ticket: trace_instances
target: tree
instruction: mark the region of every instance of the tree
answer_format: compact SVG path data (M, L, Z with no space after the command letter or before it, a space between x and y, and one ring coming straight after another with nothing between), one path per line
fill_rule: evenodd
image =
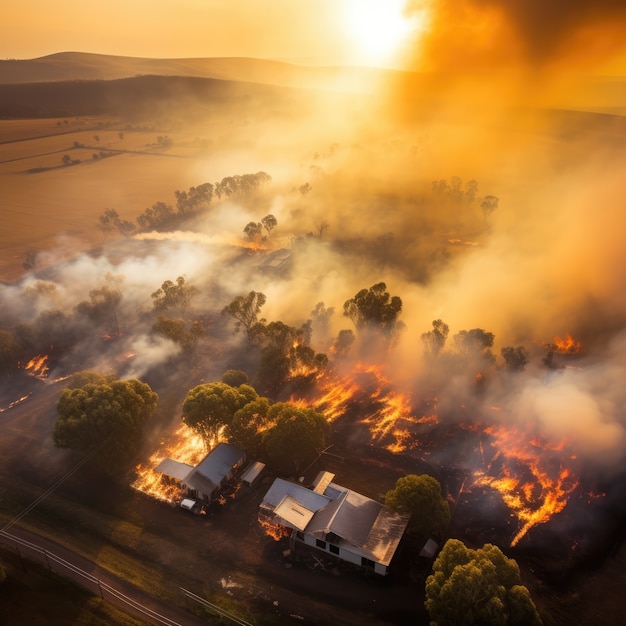
M249 339L251 339L251 333L252 329L259 321L258 317L261 309L266 301L266 296L260 292L251 291L245 296L238 296L228 305L222 310L222 314L231 316L235 321L235 329L238 331L244 329Z
M62 158L62 161L64 166L68 166L72 163L72 159L70 155L66 154L64 154Z
M173 319L161 315L153 325L151 329L153 333L169 339L180 346L181 350L188 355L194 352L200 338L206 334L201 322L195 321L188 323L182 319Z
M166 226L174 219L174 211L171 205L167 205L166 203L159 201L150 208L145 209L144 213L138 216L137 219L139 226L142 230L157 230Z
M338 335L334 341L330 351L339 357L347 356L351 348L355 341L355 337L354 332L350 329L344 329L339 331Z
M310 322L305 323L299 328L293 327L278 321L267 323L259 322L252 327L250 333L251 343L261 350L261 362L258 369L256 381L257 387L274 399L289 381L293 386L301 388L311 383L328 362L326 355L316 353L309 345L311 334Z
M491 544L486 544L481 548L475 550L467 548L460 540L449 539L434 562L432 574L427 578L425 604L431 619L431 626L481 625L540 626L542 621L526 587L522 585L519 568L515 560L506 557L499 548Z
M262 233L262 228L263 228L261 223L250 222L244 227L243 231L249 238L252 241L256 241L261 237Z
M18 361L19 347L12 332L0 329L0 364L2 367L2 373L8 376L10 374L18 368Z
M221 382L214 382L199 385L190 390L183 404L182 418L184 423L201 435L207 444L216 438L222 428L230 424L235 413L249 403L257 399L258 395L254 389L247 385L242 385L236 388Z
M72 385L85 379L91 381L79 386L70 386L63 390L57 402L58 417L53 432L53 439L57 447L72 449L82 453L88 453L102 446L96 456L102 467L111 472L124 468L133 458L140 446L144 428L152 416L157 404L158 397L147 384L135 379L122 381L100 376L92 372L75 378Z
M449 332L449 326L440 319L432 321L433 330L421 334L421 338L424 344L424 350L427 356L432 357L437 357L445 345Z
M276 470L288 475L297 475L305 467L314 460L325 447L328 425L323 415L312 409L299 409L288 403L276 403L269 409L268 417L275 425L264 433L263 446L269 460Z
M270 402L268 398L264 397L261 397L248 403L240 409L235 412L231 422L227 427L227 435L230 441L244 450L250 456L256 456L260 453L264 434L273 424L272 420L268 416L270 409Z
M199 294L199 289L194 286L185 285L185 278L182 276L178 276L175 283L170 280L164 281L159 289L151 294L155 311L163 311L167 309L178 309L183 312L187 310L193 297Z
M394 511L411 514L411 518L406 532L414 538L424 541L430 537L440 537L450 520L451 516L449 505L443 497L440 483L433 477L425 474L421 475L409 474L397 480L394 488L388 491L385 496L385 504Z
M495 338L494 334L479 328L468 330L463 330L454 335L454 342L459 354L465 358L480 358L485 360L489 363L495 362L495 357L491 351Z
M528 362L529 355L527 349L523 346L518 346L516 347L510 346L501 348L501 354L505 362L505 367L510 371L523 371Z
M321 301L316 304L314 309L310 313L312 319L313 327L317 333L323 337L327 336L331 318L335 311L334 307L326 307L324 302Z
M224 372L220 381L233 387L238 387L244 384L248 384L249 380L248 376L244 371L240 370L229 369Z
M89 301L81 301L75 308L76 312L87 317L97 324L105 327L106 332L112 336L119 336L120 332L117 314L117 308L122 299L122 294L120 290L114 286L105 285L100 288L89 291ZM111 280L116 281L112 276Z
M367 289L362 289L352 298L346 301L343 306L344 316L350 318L357 329L372 328L377 329L390 336L396 329L398 322L398 317L402 309L402 300L397 296L391 297L387 291L385 282L380 282Z
M271 232L277 225L277 220L274 215L270 214L262 218L261 223L267 232L269 237Z
M106 209L104 213L99 218L98 227L106 237L109 232L116 230L122 235L126 237L130 236L135 229L134 225L127 220L122 220L115 209Z
M499 200L496 196L490 195L486 195L483 199L480 206L484 216L485 220L498 208Z

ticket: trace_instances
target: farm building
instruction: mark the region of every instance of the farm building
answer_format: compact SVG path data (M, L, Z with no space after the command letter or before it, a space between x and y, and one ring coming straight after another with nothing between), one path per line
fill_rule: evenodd
M166 482L178 484L189 497L209 503L216 498L221 490L237 473L245 462L245 454L239 447L226 443L220 443L195 467L169 459L165 459L155 468L156 472L161 474Z
M409 521L409 515L396 513L374 500L332 482L335 475L321 471L310 489L301 485L277 478L264 497L259 509L259 521L263 524L278 525L290 532L292 538L312 547L330 554L342 560L362 567L385 576Z

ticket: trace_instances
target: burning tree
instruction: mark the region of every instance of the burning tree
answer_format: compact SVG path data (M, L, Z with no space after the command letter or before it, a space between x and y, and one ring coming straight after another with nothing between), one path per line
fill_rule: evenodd
M255 456L259 454L262 446L264 433L273 425L273 421L269 416L270 406L270 402L268 398L260 397L258 399L248 403L236 412L227 428L227 436L230 441L244 450L250 456Z
M486 544L478 550L469 549L459 540L449 539L433 564L433 573L427 578L425 605L430 615L432 626L440 626L456 624L479 625L497 624L515 626L540 626L542 621L526 587L522 585L519 568L515 560L506 557L497 546Z
M156 407L158 397L147 384L135 379L122 381L109 377L102 376L95 372L86 372L71 379L69 386L63 390L57 403L58 418L54 428L53 439L57 447L68 448L84 453L90 452L102 446L97 458L102 466L108 471L115 471L125 467L137 452L141 443L144 427L150 419Z

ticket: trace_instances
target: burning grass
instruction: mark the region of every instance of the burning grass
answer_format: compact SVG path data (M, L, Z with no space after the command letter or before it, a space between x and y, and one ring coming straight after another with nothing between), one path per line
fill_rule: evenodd
M181 424L178 428L167 440L163 440L160 446L149 458L144 464L139 464L136 468L137 477L131 487L159 500L172 503L177 501L181 495L179 487L175 484L165 482L162 475L154 471L161 461L168 458L193 466L197 465L207 454L205 442L201 437L185 424Z

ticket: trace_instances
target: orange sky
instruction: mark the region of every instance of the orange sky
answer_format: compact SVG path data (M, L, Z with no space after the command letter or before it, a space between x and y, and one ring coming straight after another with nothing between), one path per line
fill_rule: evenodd
M178 57L246 56L315 64L350 64L445 70L498 68L507 69L518 64L626 75L626 0L597 0L577 3L570 0L367 0L178 0L109 0L105 3L93 3L82 0L26 0L0 3L0 58L27 59L63 51L76 51L161 58ZM397 28L397 21L390 24L380 9L411 17L407 28L389 33L389 28Z
M346 31L346 7L354 0L272 0L266 3L255 0L181 0L177 2L162 0L109 0L105 3L94 3L81 0L27 0L23 2L2 2L0 8L0 58L32 58L66 50L123 55L166 58L174 57L247 56L308 62L339 63L361 60Z

